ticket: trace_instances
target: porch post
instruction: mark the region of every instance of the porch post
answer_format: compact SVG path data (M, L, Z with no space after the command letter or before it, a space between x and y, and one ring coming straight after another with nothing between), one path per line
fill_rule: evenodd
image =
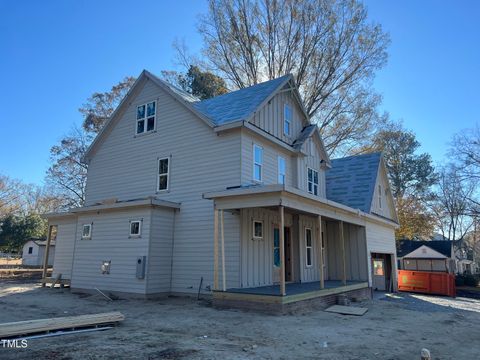
M222 290L226 292L226 281L225 260L225 255L224 234L224 210L221 210L220 214L221 234L221 246L222 266Z
M319 252L318 250L319 258L319 269L320 285L320 289L324 289L324 265L323 260L322 233L322 218L320 214L318 217L318 246Z
M44 256L43 262L42 281L42 287L46 287L46 283L45 280L47 276L48 264L48 260L50 247L52 234L52 225L49 224L48 230L47 241Z
M345 287L347 283L346 276L346 264L345 245L344 232L343 221L339 221L339 233L341 245L342 253L342 282Z
M280 247L279 245L280 255L280 291L282 296L286 296L285 275L285 253L284 248L285 250L284 237L284 207L280 205L279 208L280 225L279 227Z
M214 287L213 285L214 290L218 290L218 211L214 206Z

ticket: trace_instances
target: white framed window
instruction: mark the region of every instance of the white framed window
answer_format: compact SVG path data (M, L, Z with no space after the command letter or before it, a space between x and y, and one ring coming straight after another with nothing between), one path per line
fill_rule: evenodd
M83 224L82 229L82 239L91 239L92 231L92 224Z
M312 230L309 228L305 228L305 246L306 250L305 254L306 258L306 267L311 267L313 264L313 247L312 234Z
M382 188L380 184L378 186L378 200L379 208L382 209Z
M164 158L159 158L158 161L158 172L157 187L157 191L168 191L169 187L169 180L170 160L169 156Z
M139 237L141 236L142 226L142 220L131 220L130 223L130 237Z
M256 239L262 239L263 237L263 221L253 220L253 238Z
M289 136L291 135L291 129L292 119L293 115L291 106L287 104L284 104L284 135Z
M278 183L281 184L285 184L286 180L286 161L284 157L278 156Z
M137 106L136 115L136 135L141 134L155 130L156 110L156 101L152 101L145 104L139 105Z
M263 178L263 148L260 146L254 143L253 148L253 180L259 182L261 182Z
M308 192L314 195L318 195L319 180L319 176L318 171L308 167L307 172Z

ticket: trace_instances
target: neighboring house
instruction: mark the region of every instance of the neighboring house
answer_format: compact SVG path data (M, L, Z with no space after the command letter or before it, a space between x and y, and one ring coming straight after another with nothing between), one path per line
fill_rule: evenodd
M47 241L39 239L30 239L24 244L22 252L22 265L38 266L43 265ZM54 240L50 242L50 247L48 259L48 265L52 266L54 262L55 252L55 242Z
M392 289L395 285L396 264L394 230L398 225L383 158L376 154L330 160L326 152L317 125L311 125L291 75L201 101L144 70L88 150L83 161L89 165L85 206L68 212L48 215L49 222L58 232L53 276L70 279L72 289L95 289L149 295L202 292L214 290L214 298L241 293L281 295L324 289L317 296L348 291L368 292L369 288Z
M409 240L400 240L397 245L397 256L399 263L399 269L406 270L429 271L456 273L456 261L454 249L454 242L447 240L429 240L425 241Z
M474 274L478 273L478 269L477 264L475 261L473 248L472 249L465 245L463 241L456 241L455 251L457 271L458 274Z

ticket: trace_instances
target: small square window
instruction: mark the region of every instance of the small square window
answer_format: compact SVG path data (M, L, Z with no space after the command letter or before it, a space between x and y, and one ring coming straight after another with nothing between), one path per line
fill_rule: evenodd
M28 254L32 254L33 252L33 247L29 247L28 250Z
M135 220L130 222L130 236L134 236L137 237L141 236L141 226L142 224L141 220Z
M90 224L84 224L82 228L82 239L91 239L91 235L92 225Z
M263 222L261 221L253 221L253 238L255 239L259 239L263 238Z

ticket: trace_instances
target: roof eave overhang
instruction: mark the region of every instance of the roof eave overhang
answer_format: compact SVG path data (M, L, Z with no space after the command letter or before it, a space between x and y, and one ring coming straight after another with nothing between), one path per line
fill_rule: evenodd
M242 188L226 190L215 192L204 193L203 198L214 200L218 209L246 208L252 207L278 206L282 205L300 210L314 214L340 219L360 225L365 225L362 221L368 221L388 226L396 229L399 225L390 220L381 218L327 199L318 197L304 192L295 188L279 184L277 185L255 186L247 188ZM252 199L255 195L259 199ZM344 215L348 215L346 220ZM304 206L301 206L302 202Z

